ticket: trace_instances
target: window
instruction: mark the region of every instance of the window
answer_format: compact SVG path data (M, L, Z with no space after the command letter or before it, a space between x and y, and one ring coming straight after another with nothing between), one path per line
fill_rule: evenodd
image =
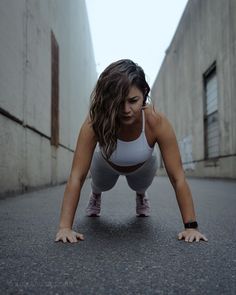
M51 30L51 145L53 145L57 147L59 143L59 49L57 41L53 32Z
M204 99L204 126L205 148L205 158L210 159L219 157L219 122L218 105L217 82L216 63L214 63L204 75L204 88L205 92Z

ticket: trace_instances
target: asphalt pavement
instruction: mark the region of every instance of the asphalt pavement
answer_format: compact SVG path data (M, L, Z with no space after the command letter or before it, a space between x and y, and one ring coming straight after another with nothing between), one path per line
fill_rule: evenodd
M86 218L85 211L90 191L90 179L86 181L82 191L81 196L74 223L74 229L84 234L85 240L75 244L54 242L59 220L60 209L65 185L53 187L0 200L0 294L52 294L111 295L180 294L211 294L236 295L236 181L230 180L202 179L188 179L193 195L200 231L207 236L209 242L189 243L177 240L177 235L183 228L181 217L175 197L174 191L167 177L156 177L148 192L152 208L150 218L136 218L135 213L135 194L129 188L124 177L120 177L115 187L103 195L101 218Z

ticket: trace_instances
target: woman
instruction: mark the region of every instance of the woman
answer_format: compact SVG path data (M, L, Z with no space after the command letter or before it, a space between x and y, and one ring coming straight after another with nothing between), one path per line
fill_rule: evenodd
M72 230L73 220L80 196L81 189L86 178L89 168L92 179L91 183L92 189L88 206L86 210L88 216L99 216L101 207L101 196L103 191L111 190L120 175L125 175L130 188L136 192L136 210L137 216L148 216L150 212L150 205L146 190L151 185L157 169L157 161L154 147L157 142L160 149L167 173L175 191L176 196L185 228L177 237L188 242L203 240L208 241L198 230L191 193L185 178L175 134L169 122L165 116L146 103L150 89L142 68L130 60L124 59L113 63L105 69L99 78L92 94L89 114L82 126L78 139L70 175L65 190L61 213L59 229L55 241L74 242L84 239L83 235ZM98 142L98 150L95 149Z

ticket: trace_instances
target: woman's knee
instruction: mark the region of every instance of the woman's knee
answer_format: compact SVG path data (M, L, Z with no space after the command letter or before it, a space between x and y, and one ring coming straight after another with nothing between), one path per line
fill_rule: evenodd
M148 184L147 182L144 186L141 182L136 182L130 181L127 179L128 186L134 191L142 193L146 191L150 186L152 182L152 179Z
M117 178L115 181L111 182L106 182L98 183L100 182L95 182L92 180L91 184L93 191L100 192L102 192L110 190L114 187L117 181Z

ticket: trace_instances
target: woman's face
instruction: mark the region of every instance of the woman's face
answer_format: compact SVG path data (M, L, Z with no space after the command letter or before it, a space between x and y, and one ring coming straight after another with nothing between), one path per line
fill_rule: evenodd
M140 89L135 86L131 86L129 92L128 96L127 96L121 106L120 115L120 120L121 124L128 125L130 125L134 123L139 120L140 120L140 115L143 104L144 97L142 91L141 93Z

